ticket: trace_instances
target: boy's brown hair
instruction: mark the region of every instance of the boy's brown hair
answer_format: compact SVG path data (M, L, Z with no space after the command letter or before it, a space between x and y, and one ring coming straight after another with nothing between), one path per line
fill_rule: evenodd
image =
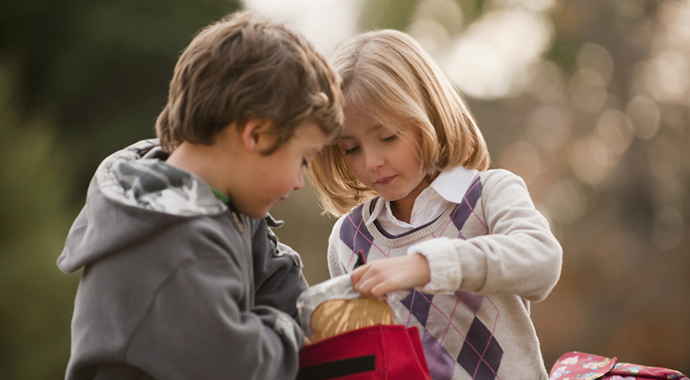
M261 153L271 154L291 138L296 128L305 121L314 121L331 140L339 133L343 120L340 80L324 56L301 34L288 26L256 13L244 11L233 14L201 30L181 55L175 67L167 104L156 121L156 131L164 151L171 152L183 141L207 145L212 144L217 133L234 122L240 131L250 119L273 121L273 128L269 133L273 134L276 142L273 147Z

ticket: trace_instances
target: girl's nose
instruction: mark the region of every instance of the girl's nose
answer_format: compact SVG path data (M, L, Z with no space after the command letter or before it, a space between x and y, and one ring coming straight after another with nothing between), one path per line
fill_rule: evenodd
M297 180L293 189L296 190L297 190L301 189L304 185L304 175L303 171L300 171Z
M365 161L366 169L373 172L375 171L383 165L384 159L383 161L383 156L379 154L376 151L372 152L371 151L366 154Z

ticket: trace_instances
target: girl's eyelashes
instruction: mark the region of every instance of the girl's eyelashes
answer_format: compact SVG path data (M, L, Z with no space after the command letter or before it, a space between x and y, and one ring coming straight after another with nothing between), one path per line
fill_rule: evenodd
M347 155L352 154L357 152L358 151L360 147L358 146L356 146L351 148L345 149L345 148L343 149L346 156Z
M341 147L343 152L344 152L344 155L349 155L357 153L361 148L362 147L358 145L351 147L347 148L345 147ZM380 141L387 143L390 142L395 141L399 136L396 132L395 134L385 137L380 138Z
M306 159L303 159L302 162L302 166L304 167L308 167L309 163Z

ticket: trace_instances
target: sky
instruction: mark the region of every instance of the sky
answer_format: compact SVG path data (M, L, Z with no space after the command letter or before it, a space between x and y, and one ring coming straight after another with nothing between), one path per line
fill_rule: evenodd
M547 13L558 4L556 0L492 0L486 12L466 26L463 11L454 0L422 0L417 6L410 25L405 31L414 37L431 55L453 83L466 95L479 99L499 99L519 94L524 91L530 78L530 71L551 45L554 33L553 27ZM331 55L338 43L358 33L357 24L359 10L365 0L244 0L247 8L271 15L294 26L312 40L327 57Z
M246 0L244 2L247 8L258 12L267 13L280 20L287 22L305 34L326 56L330 56L338 43L357 33L358 9L362 0Z

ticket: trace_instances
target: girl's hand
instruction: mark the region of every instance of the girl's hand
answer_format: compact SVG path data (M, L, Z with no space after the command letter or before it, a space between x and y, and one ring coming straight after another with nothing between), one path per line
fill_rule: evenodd
M415 254L406 256L372 261L358 268L351 273L351 279L354 290L367 297L377 300L385 300L388 292L408 289L426 285L430 280L430 268L427 260L422 254Z

